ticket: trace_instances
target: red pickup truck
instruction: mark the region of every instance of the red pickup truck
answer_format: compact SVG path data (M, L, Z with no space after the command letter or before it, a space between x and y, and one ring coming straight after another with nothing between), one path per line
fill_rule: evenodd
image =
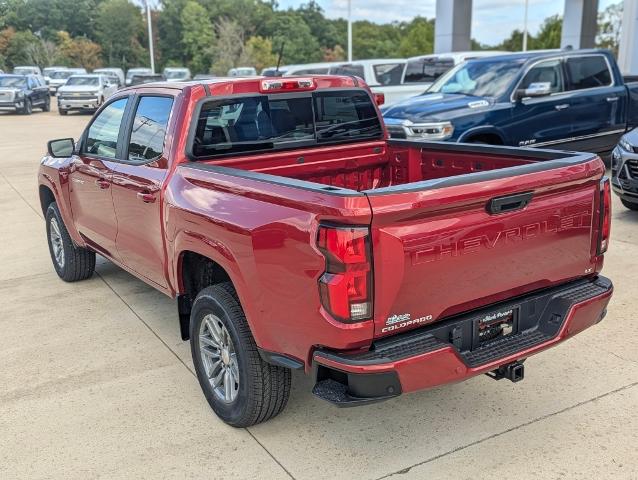
M599 275L610 234L610 186L601 159L591 154L388 139L373 94L355 77L319 76L281 79L253 78L221 79L197 83L143 85L118 91L99 109L76 144L71 138L51 141L39 172L39 191L53 265L63 281L78 281L92 276L98 253L176 300L182 339L190 339L193 359L201 387L213 410L231 426L248 426L276 416L288 402L293 368L314 376L314 394L341 407L364 404L486 373L497 379L522 380L524 359L601 321L612 293L612 282Z

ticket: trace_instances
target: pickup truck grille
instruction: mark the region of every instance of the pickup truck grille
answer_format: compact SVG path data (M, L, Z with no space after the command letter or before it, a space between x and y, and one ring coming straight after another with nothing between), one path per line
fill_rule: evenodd
M638 178L638 159L630 159L628 160L627 160L626 164L632 177L634 178ZM635 146L633 150L636 150Z
M4 92L0 92L0 102L12 102L14 99L14 93L10 91L6 91Z

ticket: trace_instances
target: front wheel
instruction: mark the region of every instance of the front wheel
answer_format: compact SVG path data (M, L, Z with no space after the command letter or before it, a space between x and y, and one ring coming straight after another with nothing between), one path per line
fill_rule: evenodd
M192 357L200 385L209 404L216 414L226 423L235 427L247 427L267 420L279 414L284 408L289 398L291 385L291 373L289 369L270 365L262 360L235 291L231 283L226 282L205 288L197 295L191 312L190 331Z
M24 103L24 105L21 112L23 115L31 115L33 111L33 107L30 99L29 98L25 98Z
M633 211L638 211L638 203L635 203L629 202L623 199L621 199L621 203L627 208Z
M94 252L84 248L76 246L73 242L65 226L56 203L49 204L46 214L46 227L49 250L54 267L59 277L65 281L69 282L73 282L86 279L93 275L95 268L96 256Z

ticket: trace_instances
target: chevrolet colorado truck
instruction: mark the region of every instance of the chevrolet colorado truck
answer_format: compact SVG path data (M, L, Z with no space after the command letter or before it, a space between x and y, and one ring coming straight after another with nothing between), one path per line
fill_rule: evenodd
M457 66L442 76L423 94L384 108L384 119L391 136L395 138L494 144L502 145L558 148L562 150L592 151L601 155L607 160L611 151L624 133L638 125L638 82L633 78L623 78L612 53L606 50L562 50L519 53L473 59Z
M292 368L314 376L314 394L339 406L360 405L486 373L497 379L522 380L524 359L575 335L603 319L613 284L600 275L610 232L610 185L601 160L593 154L388 139L372 92L355 77L314 76L275 78L257 77L143 85L118 91L100 107L79 139L51 140L39 171L39 192L53 266L60 278L71 283L93 275L97 253L176 300L181 338L190 340L194 364L203 393L216 414L232 426L247 426L272 418L284 408L290 393Z

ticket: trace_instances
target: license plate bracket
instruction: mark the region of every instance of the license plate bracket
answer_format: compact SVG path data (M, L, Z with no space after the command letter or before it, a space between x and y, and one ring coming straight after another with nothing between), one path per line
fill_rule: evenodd
M520 306L512 306L484 313L479 317L475 318L473 328L474 332L472 345L472 349L480 347L492 341L518 333L518 324Z

